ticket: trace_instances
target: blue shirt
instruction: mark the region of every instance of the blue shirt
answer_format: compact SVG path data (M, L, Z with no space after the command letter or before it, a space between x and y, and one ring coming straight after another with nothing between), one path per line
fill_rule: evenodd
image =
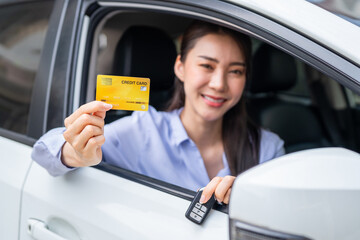
M107 163L118 166L155 178L192 190L196 190L207 185L210 180L207 173L203 160L197 147L187 134L183 126L179 116L182 109L175 110L171 112L159 112L149 106L149 111L145 112L134 112L131 116L122 118L112 123L106 125L104 129L105 143L102 147L104 159ZM65 141L62 135L64 128L57 128L50 131L43 136L35 143L32 155L33 159L48 170L50 174L55 176L64 174L72 169L63 165L60 159L61 153L61 149ZM260 164L284 154L283 141L275 134L262 129L261 136L259 160ZM223 176L230 175L230 170L224 153L223 156L223 162L224 168L218 172L217 176Z

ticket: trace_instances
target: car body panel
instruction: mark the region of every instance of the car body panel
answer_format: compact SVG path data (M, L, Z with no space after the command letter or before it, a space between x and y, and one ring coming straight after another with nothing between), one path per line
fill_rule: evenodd
M0 170L0 191L1 201L0 210L1 214L0 229L0 239L18 239L18 226L20 219L21 191L29 168L32 163L30 156L32 148L28 146L0 136L0 158L2 162Z
M229 0L229 2L245 7L277 21L284 25L289 27L314 40L346 58L360 66L360 45L356 39L360 39L360 28L353 24L323 9L303 0L291 0L293 1L283 0L264 1L258 0Z
M64 237L75 236L80 237L75 239L163 239L169 238L174 239L190 239L195 237L202 239L225 239L228 234L228 215L217 211L212 211L203 225L194 224L185 217L185 213L190 203L189 201L123 178L105 172L94 168L83 168L69 173L64 176L54 178L49 175L46 170L36 164L33 164L24 188L23 201L23 209L21 219L21 234L20 239L32 239L26 232L28 219L36 219L47 223L48 228Z

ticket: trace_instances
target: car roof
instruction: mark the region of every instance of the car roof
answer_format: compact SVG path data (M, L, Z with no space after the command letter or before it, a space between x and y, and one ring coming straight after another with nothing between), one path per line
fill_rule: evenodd
M360 45L357 40L360 39L360 27L347 21L332 13L304 0L273 0L269 1L259 0L226 0L229 2L241 6L273 20L292 29L310 38L345 57L360 66Z

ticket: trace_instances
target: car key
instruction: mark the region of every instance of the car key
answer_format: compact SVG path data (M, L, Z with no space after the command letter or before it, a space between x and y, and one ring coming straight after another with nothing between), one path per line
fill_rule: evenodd
M202 224L205 219L216 201L215 198L214 193L211 197L206 203L202 204L199 201L203 191L202 187L197 193L191 203L185 214L186 217L190 220L198 224Z

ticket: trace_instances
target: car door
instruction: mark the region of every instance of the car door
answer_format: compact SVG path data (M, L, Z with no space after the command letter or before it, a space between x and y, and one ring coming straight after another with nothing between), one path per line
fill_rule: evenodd
M125 170L104 164L96 167L79 169L60 177L51 177L45 169L34 163L29 170L23 192L20 228L20 239L162 239L166 238L179 239L203 238L210 239L228 237L228 219L225 211L212 211L204 224L200 226L185 218L185 213L195 192ZM95 3L85 2L81 4L72 4L73 9L65 3L61 4L57 3L63 18L59 18L56 25L60 26L59 30L58 43L53 43L55 48L59 48L55 54L54 59L53 74L45 84L49 84L47 91L50 96L45 104L39 102L40 107L47 111L48 119L41 130L34 129L31 133L35 136L40 132L53 126L61 126L64 117L75 109L84 101L82 88L86 77L82 76L88 60L87 48L92 31L90 24L95 21L92 17L94 12L99 11L105 12L112 8ZM63 61L58 60L69 49L59 44L69 38L74 39L73 48L76 54L68 58L72 62L71 71L63 65ZM121 1L114 6L120 9L128 8L144 9L163 8L154 4L144 3L138 5L128 4L122 5ZM70 15L76 21L73 25L78 27L74 33L63 31L69 26L64 24L72 21L66 18ZM65 113L61 112L62 104L52 94L63 96L66 103ZM64 90L57 86L62 85L69 88ZM36 121L34 116L33 124L41 120ZM64 80L60 76L68 76ZM58 67L65 71L59 72ZM56 112L50 107L56 107ZM69 81L68 86L63 82Z

